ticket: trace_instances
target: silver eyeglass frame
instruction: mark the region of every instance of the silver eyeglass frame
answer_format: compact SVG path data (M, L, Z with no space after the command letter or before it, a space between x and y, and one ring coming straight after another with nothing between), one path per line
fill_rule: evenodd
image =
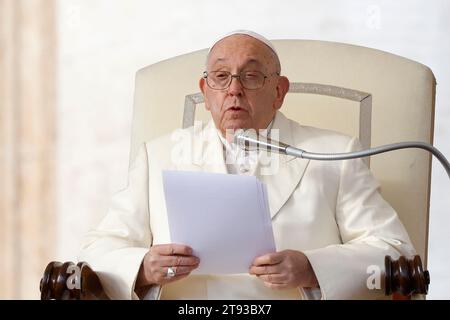
M238 74L232 74L231 72L227 71L220 71L225 73L229 73L229 77L228 84L223 88L214 88L209 84L208 79L208 71L204 71L203 73L203 77L201 78L205 79L207 86L213 90L227 90L230 86L232 82L233 78L239 79L239 81L242 87L247 90L257 90L263 88L265 84L266 79L270 76L271 76L275 75L280 76L280 72L274 72L267 75L263 73L260 71L254 70L256 71L242 71ZM257 88L248 88L242 83L241 78L241 74L245 72L257 72L263 75L263 81L261 86ZM217 71L210 71L213 72L219 72Z

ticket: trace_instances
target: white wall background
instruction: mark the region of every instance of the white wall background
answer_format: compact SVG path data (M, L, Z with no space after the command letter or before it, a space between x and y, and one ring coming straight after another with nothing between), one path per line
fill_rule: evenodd
M58 180L59 246L56 260L75 260L82 234L98 222L106 212L111 195L126 184L134 81L134 73L141 67L184 53L208 47L217 36L235 29L251 29L271 39L299 38L345 42L380 49L418 61L430 67L437 78L435 145L450 158L450 46L448 35L450 28L450 0L404 0L398 1L378 0L346 1L268 0L243 1L237 0L218 1L204 0L189 1L105 0L58 0L59 56L58 87ZM431 273L430 299L449 299L450 237L446 227L450 225L450 182L439 162L433 161L429 256L428 268Z

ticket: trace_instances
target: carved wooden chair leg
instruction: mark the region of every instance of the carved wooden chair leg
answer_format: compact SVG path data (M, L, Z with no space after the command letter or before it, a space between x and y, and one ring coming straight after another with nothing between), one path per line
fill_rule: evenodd
M430 276L428 271L423 269L422 262L419 255L415 255L410 259L405 258L404 256L400 256L397 260L393 260L390 256L385 256L385 268L386 272L385 277L385 294L389 295L393 294L395 300L403 300L410 299L411 296L415 294L427 294L430 281Z
M59 262L52 262L47 265L40 283L41 300L48 300L52 299L59 300L109 300L96 273L91 269L87 263L81 262L76 265L72 262L67 262L63 263Z

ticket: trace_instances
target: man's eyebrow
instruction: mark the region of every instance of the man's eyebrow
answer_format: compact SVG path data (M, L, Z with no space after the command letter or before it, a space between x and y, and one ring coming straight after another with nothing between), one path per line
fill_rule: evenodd
M256 59L254 59L252 58L245 62L245 64L257 64L262 65L262 62Z
M219 58L215 60L214 63L225 61L228 59L225 58Z

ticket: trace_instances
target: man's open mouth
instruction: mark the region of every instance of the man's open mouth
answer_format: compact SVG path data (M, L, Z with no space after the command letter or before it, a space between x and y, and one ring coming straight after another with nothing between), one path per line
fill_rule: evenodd
M234 106L236 107L231 107L226 110L229 111L236 111L234 112L239 111L244 111L246 110L240 107Z

